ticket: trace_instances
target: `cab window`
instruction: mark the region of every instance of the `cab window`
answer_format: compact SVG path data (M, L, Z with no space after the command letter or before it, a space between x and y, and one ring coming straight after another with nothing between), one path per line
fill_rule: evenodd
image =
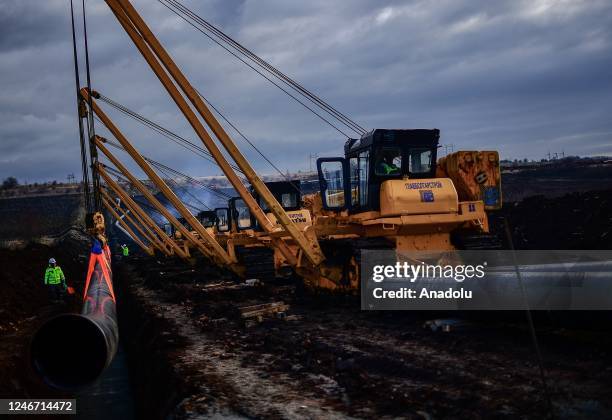
M229 209L225 208L219 208L215 210L216 214L216 220L217 230L220 232L226 232L230 230L229 211Z
M283 193L281 196L281 204L283 208L287 209L294 208L298 206L298 198L296 193Z
M236 224L239 229L246 229L251 228L251 215L250 211L248 207L242 199L236 199L234 203L236 215Z
M264 212L268 212L269 210L269 208L266 202L263 198L259 197L257 201L261 208Z
M411 149L409 153L409 174L421 174L430 172L432 167L432 149Z
M359 172L358 161L357 157L351 157L350 160L350 177L351 199L351 206L358 206L359 190Z
M216 216L213 214L200 214L199 218L202 225L207 228L212 227L214 227L216 223Z
M402 159L401 154L401 150L396 148L390 149L385 148L381 150L376 157L375 170L376 175L382 176L386 176L399 175L401 172Z
M323 192L324 196L324 201L326 208L336 209L345 207L344 175L343 164L341 160L329 160L318 163L320 176L323 181L324 188ZM283 202L285 202L285 198L283 194Z
M359 178L359 206L368 206L368 193L369 171L369 151L364 151L359 154L358 172Z

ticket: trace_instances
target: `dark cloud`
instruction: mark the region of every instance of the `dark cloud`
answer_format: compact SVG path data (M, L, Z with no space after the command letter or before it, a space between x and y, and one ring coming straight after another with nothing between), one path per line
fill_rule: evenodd
M35 46L39 47L53 43L60 39L63 34L59 25L57 25L59 19L65 18L66 8L58 7L59 2L13 1L5 1L0 4L0 51L9 51L25 49Z
M306 2L279 0L183 1L190 7L346 113L366 127L436 127L442 129L442 141L464 149L497 149L507 158L543 157L549 150L581 155L612 154L612 81L612 5L606 0L445 1L313 0ZM68 1L4 0L0 6L0 178L11 174L30 181L65 177L69 172L80 172ZM154 0L134 0L135 5L195 85L282 168L308 169L308 154L332 155L341 153L344 138L227 54ZM195 136L102 0L87 0L93 84L95 89L188 138ZM111 110L107 111L144 154L195 175L218 174L219 170ZM271 168L240 139L236 141L261 173L271 173Z

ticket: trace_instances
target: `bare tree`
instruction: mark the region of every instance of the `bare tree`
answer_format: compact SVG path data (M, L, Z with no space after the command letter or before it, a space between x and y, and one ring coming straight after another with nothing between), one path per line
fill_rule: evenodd
M2 184L2 189L8 190L16 187L19 185L18 180L14 177L10 176L5 179Z

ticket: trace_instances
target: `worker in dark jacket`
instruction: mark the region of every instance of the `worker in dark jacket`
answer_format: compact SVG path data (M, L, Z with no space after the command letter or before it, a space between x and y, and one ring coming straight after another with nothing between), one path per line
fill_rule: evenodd
M53 258L49 258L49 264L45 272L44 283L48 288L50 297L52 301L60 301L63 295L63 293L67 288L64 274L61 268L57 264L56 260Z

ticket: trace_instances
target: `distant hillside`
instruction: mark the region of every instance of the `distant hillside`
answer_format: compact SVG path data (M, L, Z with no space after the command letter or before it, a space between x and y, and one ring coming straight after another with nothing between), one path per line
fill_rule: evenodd
M542 195L550 198L562 196L568 193L612 189L612 165L607 164L581 165L568 164L534 168L512 171L505 171L502 175L502 181L503 201L508 202L515 202L534 195Z
M51 235L58 235L73 225L83 223L83 207L82 196L76 192L71 194L54 194L0 199L0 237L1 241L16 240L29 240Z

